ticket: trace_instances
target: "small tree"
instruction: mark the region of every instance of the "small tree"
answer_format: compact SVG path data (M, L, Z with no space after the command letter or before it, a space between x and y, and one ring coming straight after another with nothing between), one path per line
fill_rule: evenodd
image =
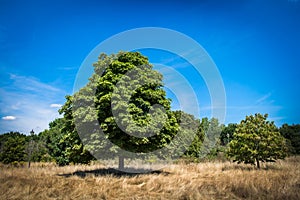
M274 162L278 159L282 159L286 157L286 143L285 139L281 135L276 127L273 122L267 121L268 115L256 114L254 115L246 116L246 119L241 121L237 126L234 133L234 138L229 144L229 148L227 152L227 155L232 158L239 163L243 162L247 164L256 164L257 168L260 168L260 161L265 162Z
M220 140L222 145L226 145L233 139L233 135L236 128L237 124L233 123L229 123L226 127L225 126L221 132L220 136Z

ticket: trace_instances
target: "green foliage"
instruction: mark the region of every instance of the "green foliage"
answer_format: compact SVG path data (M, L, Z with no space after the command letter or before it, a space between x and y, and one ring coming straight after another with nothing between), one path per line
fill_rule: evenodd
M211 118L209 121L208 118L203 118L201 122L200 127L201 131L205 134L204 137L203 144L199 153L199 158L204 158L207 156L213 156L219 151L218 148L220 142L219 138L223 127L224 126L220 124L217 118Z
M66 96L66 102L58 112L64 116L49 123L49 129L42 132L38 135L33 134L29 136L13 132L0 135L0 161L6 163L13 163L27 161L55 161L60 165L67 165L71 163L87 163L95 159L91 154L99 158L111 158L122 149L130 152L143 154L160 149L169 144L179 145L173 143L189 144L188 149L183 152L178 151L179 154L184 153L184 157L198 160L205 157L211 159L224 152L225 147L220 145L228 145L227 155L236 161L259 165L259 161L274 161L285 157L287 147L285 138L289 141L291 152L300 154L300 125L283 125L279 132L273 122L266 121L267 115L256 114L255 116L248 116L238 124L220 125L218 120L214 118L210 119L206 118L199 120L192 115L179 111L171 111L171 100L166 98L166 93L163 87L162 75L154 70L146 57L137 52L121 52L115 55L100 54L98 61L94 65L94 71L87 84L72 96ZM178 133L184 136L179 142L173 140ZM128 155L121 155L121 159ZM162 157L166 155L157 155Z
M64 127L65 119L63 118L59 118L49 123L49 130L47 129L40 133L41 140L44 142L48 151L48 154L55 162L61 166L70 163L69 159L68 158L65 153L66 146L67 146L65 141L63 139L64 135L62 132L62 128Z
M17 166L17 163L22 163L30 161L31 162L50 161L50 157L46 157L48 150L44 142L39 135L27 135L27 136L18 132L9 132L11 133L7 133L0 135L0 162L2 162L6 164L10 163L14 165L14 162Z
M235 130L237 126L237 124L233 123L229 123L228 125L223 128L220 135L220 139L221 145L226 145L233 139L233 135Z
M6 164L17 162L25 161L26 159L25 148L26 140L26 136L18 132L11 132L1 135L0 136L0 161Z
M131 152L146 153L160 148L169 143L179 128L175 117L170 108L170 100L166 98L166 94L162 87L162 75L153 69L149 63L147 58L136 52L121 52L118 54L109 56L101 54L98 61L94 64L94 73L90 78L88 84L77 92L72 96L67 96L67 101L60 110L60 114L64 115L63 119L58 119L51 124L49 130L43 132L43 137L46 142L50 155L55 158L56 162L61 165L69 164L70 162L77 163L86 163L93 159L89 151L96 155L106 158L112 155L108 152L116 152L117 149L108 142L107 139L118 147ZM166 121L161 127L155 123ZM127 133L132 133L140 135L140 137L133 136ZM147 137L150 133L155 133L152 137ZM104 133L105 137L102 136L99 127ZM120 129L120 123L124 124ZM105 149L105 151L99 151L99 149Z
M95 72L100 71L105 67L103 74L98 78L97 83L95 105L97 109L97 118L101 128L108 139L117 146L127 151L139 153L146 153L163 147L170 142L178 130L178 125L175 116L170 110L170 100L166 98L166 94L163 88L162 75L156 71L152 69L152 65L150 65L148 59L137 52L120 52L119 54L110 56L102 55L95 65ZM162 128L156 123L165 121ZM150 133L155 133L152 137L147 137ZM151 107L158 104L160 106ZM135 135L127 134L134 133Z
M294 125L283 124L280 128L279 130L282 135L288 140L289 152L292 154L300 154L300 124Z
M215 157L220 150L218 146L220 132L221 134L222 127L216 118L209 119L206 117L201 119L201 121L197 119L192 115L185 113L182 111L174 111L177 120L180 125L180 131L184 133L186 139L188 139L196 132L195 136L192 140L192 142L187 150L185 151L184 156L187 159L196 161L203 158L208 157ZM184 143L184 141L181 142Z
M25 145L26 160L29 162L35 162L46 161L50 161L49 157L48 159L47 157L47 153L48 151L44 143L41 139L39 135L35 135L32 131L32 134L28 136L26 136L26 141L27 141ZM29 165L30 167L30 164Z
M49 124L49 130L46 130L41 133L40 134L41 139L44 143L48 151L47 153L49 156L45 155L44 159L52 158L59 166L67 165L71 163L88 163L94 159L89 152L85 150L83 145L75 129L73 120L72 115L69 115L71 111L68 106L71 105L70 102L71 99L68 95L67 100L65 106L67 107L62 107L61 111L67 112L66 113L63 118L59 118L55 120Z
M184 138L188 141L192 141L192 142L189 147L185 152L184 157L190 158L194 158L194 159L199 157L199 153L204 139L204 131L202 131L200 121L199 119L195 119L195 117L182 111L174 111L174 114L178 123L180 124L180 128L179 132L181 132L184 134ZM194 135L195 132L196 134L194 138L189 138ZM183 143L186 141L180 141Z
M73 97L71 96L66 96L67 101L59 111L60 114L64 114L64 119L60 130L62 134L62 137L60 138L59 145L64 148L61 148L62 152L62 158L66 159L62 161L63 164L76 163L81 163L85 164L90 162L90 161L94 159L94 157L85 149L83 144L77 132L75 125L75 121L73 116L73 112L72 108L73 104Z
M267 121L267 114L263 115L259 114L254 115L246 116L246 119L241 121L237 126L234 133L234 137L229 144L229 148L227 152L227 155L232 158L239 163L243 162L247 164L255 164L256 161L258 169L260 166L259 161L266 162L275 162L276 159L283 159L286 155L286 142L277 129L273 122Z

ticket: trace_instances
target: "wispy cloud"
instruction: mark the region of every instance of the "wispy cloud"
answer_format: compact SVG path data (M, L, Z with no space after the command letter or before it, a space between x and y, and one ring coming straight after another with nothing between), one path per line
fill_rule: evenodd
M260 98L256 100L256 104L261 104L266 101L270 96L271 98L272 93L270 92L266 94Z
M206 56L208 55L203 51L200 51L196 49L186 49L188 50L184 51L179 55L171 55L162 60L160 63L158 63L156 64L160 64L172 67L178 69L178 68L182 68L193 67L192 63L193 64L195 64L203 61L208 59L210 58ZM188 60L185 60L186 59Z
M63 105L61 104L50 104L50 107L53 108L59 108Z
M47 128L50 121L60 116L55 108L59 108L64 101L64 97L67 93L54 85L42 82L34 77L22 76L14 74L8 74L5 81L6 85L0 88L0 115L5 116L5 119L0 120L0 133L11 131L17 131L27 133L32 129L37 133ZM13 117L10 113L14 113ZM18 116L17 117L13 119L14 116Z
M162 60L159 64L166 65L174 64L175 63L182 62L182 57L183 57L192 53L193 53L194 50L188 49L187 50L181 53L181 55L170 55Z
M17 118L14 116L5 116L1 118L4 120L15 120Z
M278 125L279 125L283 122L280 122L285 118L283 117L278 117L279 114L280 116L280 111L284 108L280 105L274 103L276 102L272 99L272 92L270 92L263 95L255 95L243 96L243 98L239 98L239 101L235 101L236 104L232 104L232 103L226 107L227 113L227 122L238 122L243 119L244 119L246 115L252 115L250 114L260 113L265 114L265 113L269 114L270 118L267 120L274 121Z
M275 121L281 121L287 118L283 116L279 116L277 117L271 117L267 120L273 121L277 122Z
M43 83L41 82L37 79L33 77L19 76L14 74L10 74L10 79L14 81L13 84L18 87L18 89L28 90L31 91L36 92L47 91L58 92L61 90L48 84Z

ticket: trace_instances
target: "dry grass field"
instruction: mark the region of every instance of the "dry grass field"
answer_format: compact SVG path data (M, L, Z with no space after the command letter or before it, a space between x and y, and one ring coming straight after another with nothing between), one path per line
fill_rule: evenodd
M239 165L227 162L210 162L195 164L175 164L164 168L160 171L153 173L134 175L136 174L121 174L100 164L87 166L81 165L58 167L52 164L33 164L30 169L26 168L9 167L4 165L0 165L0 199L300 199L300 157L292 157L282 161L278 161L275 163L263 165L262 169L258 170L251 166Z

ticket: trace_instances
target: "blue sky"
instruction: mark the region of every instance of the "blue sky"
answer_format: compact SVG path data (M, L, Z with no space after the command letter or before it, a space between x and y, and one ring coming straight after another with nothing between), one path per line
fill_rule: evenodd
M60 105L64 103L64 95L72 93L75 77L81 64L90 51L102 41L120 32L135 28L146 27L161 27L175 30L183 33L194 39L203 46L218 67L225 86L227 102L225 123L238 122L248 115L258 112L269 113L269 119L274 121L279 126L284 123L300 123L300 96L299 92L300 62L300 2L296 0L254 1L212 1L205 0L193 1L93 1L32 1L0 0L0 132L19 131L27 134L32 128L37 132L47 128L49 122L58 116L57 110ZM200 117L210 116L210 100L208 91L202 79L187 75L191 84L203 83L203 87L195 88L201 104ZM159 56L152 51L146 50L142 52L148 56L151 62L161 62L165 64L173 56L166 53ZM185 61L174 60L167 64L176 67ZM189 71L191 66L179 68L183 74ZM176 98L172 106L176 107Z

